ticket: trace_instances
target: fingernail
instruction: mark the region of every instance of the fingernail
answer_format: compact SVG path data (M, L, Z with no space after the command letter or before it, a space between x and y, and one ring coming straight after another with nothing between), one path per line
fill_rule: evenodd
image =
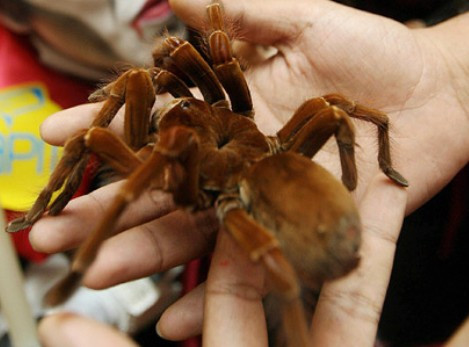
M164 338L165 338L163 334L161 333L160 326L160 320L159 320L156 325L156 332L159 337Z

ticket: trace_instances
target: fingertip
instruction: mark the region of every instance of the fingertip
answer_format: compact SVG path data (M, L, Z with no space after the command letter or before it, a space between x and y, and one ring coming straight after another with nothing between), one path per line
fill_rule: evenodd
M101 108L103 103L99 102L100 103L84 104L59 111L51 115L43 121L40 127L40 135L43 140L53 146L60 146L64 145L65 141L79 130L88 128L96 115L96 112Z
M243 40L256 44L270 45L291 39L298 35L300 28L298 24L298 19L304 10L304 8L299 10L296 6L291 6L283 1L278 0L269 2L267 7L263 1L241 0L236 1L218 1L222 6L228 30L231 26L233 34ZM170 4L175 14L190 27L198 30L202 30L206 29L208 21L206 10L207 6L214 1L206 0L170 0Z
M54 146L61 145L55 141L55 137L53 136L54 132L52 129L53 129L54 125L54 119L56 114L52 114L41 123L39 129L41 138L46 142Z
M29 241L33 249L36 251L44 253L53 253L59 250L55 248L56 242L51 240L51 236L56 235L50 233L50 222L54 221L44 216L38 221L34 224L29 233Z
M171 305L164 311L156 325L156 331L159 336L167 340L178 341L187 339L202 334L203 314L204 284L202 284L197 287L193 290Z
M52 216L44 215L33 225L29 233L29 241L34 250L45 253L55 253L64 251L76 247L84 238L87 232L86 225L81 224L81 228L73 224L76 220L69 210L64 210L60 216Z
M56 317L59 315L52 315L46 317L42 319L38 325L38 332L39 338L41 342L41 345L48 346L53 346L57 345L54 336L53 332L57 325L57 319L60 324L60 318Z
M122 333L111 327L91 319L79 316L75 314L65 312L61 312L46 317L42 319L38 327L39 338L43 347L61 347L65 346L74 347L86 346L89 347L96 346L105 347L109 346L118 347L135 347L137 346L129 337Z
M72 129L74 125L70 125L69 120L74 118L74 114L77 108L81 107L82 105L68 109L65 109L57 112L51 115L42 122L40 126L40 135L43 140L49 144L55 146L63 146L67 138L70 134L69 129Z

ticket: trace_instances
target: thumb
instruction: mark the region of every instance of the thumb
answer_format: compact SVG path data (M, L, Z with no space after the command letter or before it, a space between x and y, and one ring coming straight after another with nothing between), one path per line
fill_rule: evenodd
M283 0L226 0L220 2L224 11L227 28L228 31L234 31L236 38L253 43L265 45L272 45L289 41L297 37L302 31L318 14L318 5L325 2L319 0L311 1L301 1L293 6ZM189 26L195 29L203 31L207 28L207 17L206 8L209 4L217 1L203 0L169 0L170 4L175 14Z

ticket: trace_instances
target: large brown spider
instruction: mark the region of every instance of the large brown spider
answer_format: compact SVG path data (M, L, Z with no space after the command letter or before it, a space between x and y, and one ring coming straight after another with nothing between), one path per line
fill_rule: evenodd
M253 106L249 90L237 59L233 57L230 40L225 32L220 5L215 2L207 7L211 29L207 40L212 68L190 43L175 37L167 37L154 54L157 67L146 69L132 68L92 96L94 100L106 100L89 130L79 132L66 143L63 157L32 208L25 216L10 223L6 231L13 232L24 228L39 220L49 204L53 192L64 189L50 205L48 213L54 215L60 213L77 189L91 153L95 153L115 170L127 179L97 228L77 251L70 274L49 294L49 302L58 303L69 296L93 261L102 241L112 235L118 217L126 207L149 187L171 192L177 205L192 210L215 207L220 221L253 260L264 265L275 290L285 299L285 318L299 330L287 335L291 346L304 346L306 339L306 325L299 297L299 283L316 289L324 280L343 275L355 267L359 260L360 224L358 212L348 190L355 189L357 178L354 155L354 133L350 116L377 124L379 144L378 159L381 170L398 185L407 186L407 181L392 168L389 148L388 119L382 112L360 105L334 94L311 99L302 104L275 137L267 137L259 131L253 120ZM322 167L310 160L332 135L336 138L341 159L343 185ZM123 141L106 128L122 105L125 105L125 135ZM151 117L155 94L168 92L176 98L159 110L156 117ZM204 101L194 98L186 84L177 76L184 74L201 90ZM231 101L225 100L225 92ZM289 204L283 204L287 196Z

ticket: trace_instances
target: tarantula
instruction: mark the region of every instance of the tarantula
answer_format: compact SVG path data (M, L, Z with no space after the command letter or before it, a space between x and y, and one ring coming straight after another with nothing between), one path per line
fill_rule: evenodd
M32 208L25 216L14 221L6 228L9 233L25 228L39 219L47 208L54 192L64 188L49 206L48 215L58 215L78 188L91 153L95 154L126 179L98 227L77 250L70 273L48 296L53 304L63 300L72 292L93 260L102 241L112 235L118 217L126 207L149 187L169 192L178 206L193 210L215 207L219 220L254 261L264 265L275 290L284 298L287 320L294 321L300 331L289 334L289 345L300 346L305 344L306 326L300 300L300 283L314 288L325 280L343 275L355 267L359 260L360 220L356 207L348 191L356 188L357 176L354 155L354 132L350 117L377 124L379 144L378 159L380 169L398 185L407 186L407 182L391 165L387 116L381 112L350 101L340 95L332 94L307 100L296 111L288 122L273 136L269 137L260 132L253 120L254 112L250 92L239 63L232 53L231 42L225 30L220 4L214 1L207 9L210 26L208 45L210 65L188 41L175 37L167 37L154 54L156 66L148 69L132 68L93 95L92 100L105 100L101 110L88 130L80 131L66 142L63 156ZM311 159L331 136L335 136L339 150L343 184ZM125 104L125 133L123 141L107 129L115 114ZM156 95L168 91L174 98L151 117ZM201 92L204 100L196 99L179 76L186 76Z

